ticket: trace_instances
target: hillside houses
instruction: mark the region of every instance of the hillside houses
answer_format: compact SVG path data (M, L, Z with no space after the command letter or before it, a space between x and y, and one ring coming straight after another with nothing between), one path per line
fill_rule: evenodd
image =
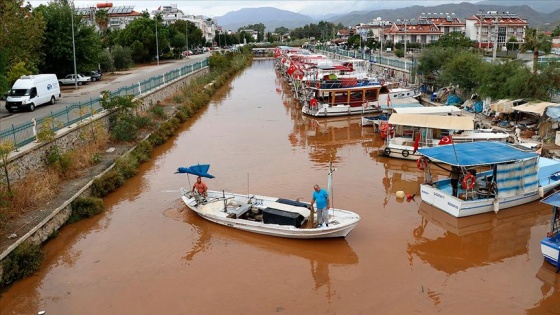
M442 36L454 32L458 32L477 43L478 48L492 48L495 44L499 48L505 47L510 38L514 38L519 43L523 42L528 22L513 13L505 12L489 11L484 13L480 12L462 20L453 13L423 13L416 19L405 19L393 21L384 21L378 18L368 23L361 23L355 26L353 33L365 35L369 39L382 42L387 41L394 43L406 43L429 44L436 41Z

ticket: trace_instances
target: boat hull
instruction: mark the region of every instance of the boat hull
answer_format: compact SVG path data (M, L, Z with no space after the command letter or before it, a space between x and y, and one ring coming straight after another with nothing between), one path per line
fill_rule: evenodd
M539 199L540 197L537 191L509 198L506 198L497 200L493 198L485 198L477 199L476 192L473 199L464 200L453 196L442 191L442 190L435 188L430 184L421 184L420 190L422 201L434 206L456 217L463 217L491 212L497 212L496 209L500 210L525 204Z
M338 209L329 210L329 227L313 228L303 228L290 225L285 225L266 223L262 221L254 221L237 218L231 216L232 211L224 210L224 200L233 200L241 205L248 204L250 200L256 201L255 205L262 209L277 206L278 198L254 195L251 196L213 191L209 191L208 195L207 202L203 204L199 204L194 196L182 189L182 195L181 197L186 206L203 218L215 223L244 231L265 235L287 238L302 239L330 238L345 237L350 233L360 220L360 216L350 211Z
M548 237L544 238L541 242L541 250L544 257L547 261L555 266L558 266L558 262L560 243L560 235L558 234L552 237Z

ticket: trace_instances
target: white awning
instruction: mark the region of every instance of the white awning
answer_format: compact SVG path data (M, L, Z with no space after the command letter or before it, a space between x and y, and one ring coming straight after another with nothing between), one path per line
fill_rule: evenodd
M429 128L440 129L463 130L474 130L474 118L466 116L444 116L434 115L412 114L405 114L393 113L390 117L388 123L394 125L401 125L405 126Z
M547 107L554 106L560 106L560 104L556 103L546 102L540 102L538 103L529 103L521 105L514 107L514 110L517 111L535 114L542 116L545 112Z
M454 115L462 114L462 110L454 106L418 106L420 107L397 108L393 108L394 113L407 114L418 114L439 115L443 115L447 114Z

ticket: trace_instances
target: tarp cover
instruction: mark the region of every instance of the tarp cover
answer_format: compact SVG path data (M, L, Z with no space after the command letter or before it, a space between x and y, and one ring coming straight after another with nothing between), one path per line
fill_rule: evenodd
M460 130L474 130L474 121L473 117L461 116L426 115L422 114L407 114L393 113L390 117L389 124L406 126L426 128Z
M546 102L540 102L538 103L529 103L521 105L514 107L514 110L522 112L535 114L541 116L544 114L547 108L552 106L555 107L559 107L560 105L560 104L556 103Z
M394 108L394 113L405 114L437 114L441 115L450 113L451 114L461 114L462 110L454 106L429 106L431 107L423 106L419 106L412 108Z
M557 192L541 200L541 202L552 206L559 207L560 207L560 191Z
M546 109L546 114L550 120L551 119L553 121L560 121L560 106L551 106Z
M429 158L429 159L439 161L451 165L468 167L470 166L498 164L527 159L536 157L538 154L531 152L524 152L514 148L505 143L481 141L481 142L458 143L453 145L447 145L428 148L424 148L417 150L420 154Z

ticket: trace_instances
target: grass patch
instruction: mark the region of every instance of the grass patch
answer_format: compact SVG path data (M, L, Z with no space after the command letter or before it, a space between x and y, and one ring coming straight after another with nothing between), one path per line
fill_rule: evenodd
M38 270L43 259L43 254L40 246L29 242L24 242L8 255L2 262L3 273L2 278L0 281L0 287L11 283L16 280L25 278Z

